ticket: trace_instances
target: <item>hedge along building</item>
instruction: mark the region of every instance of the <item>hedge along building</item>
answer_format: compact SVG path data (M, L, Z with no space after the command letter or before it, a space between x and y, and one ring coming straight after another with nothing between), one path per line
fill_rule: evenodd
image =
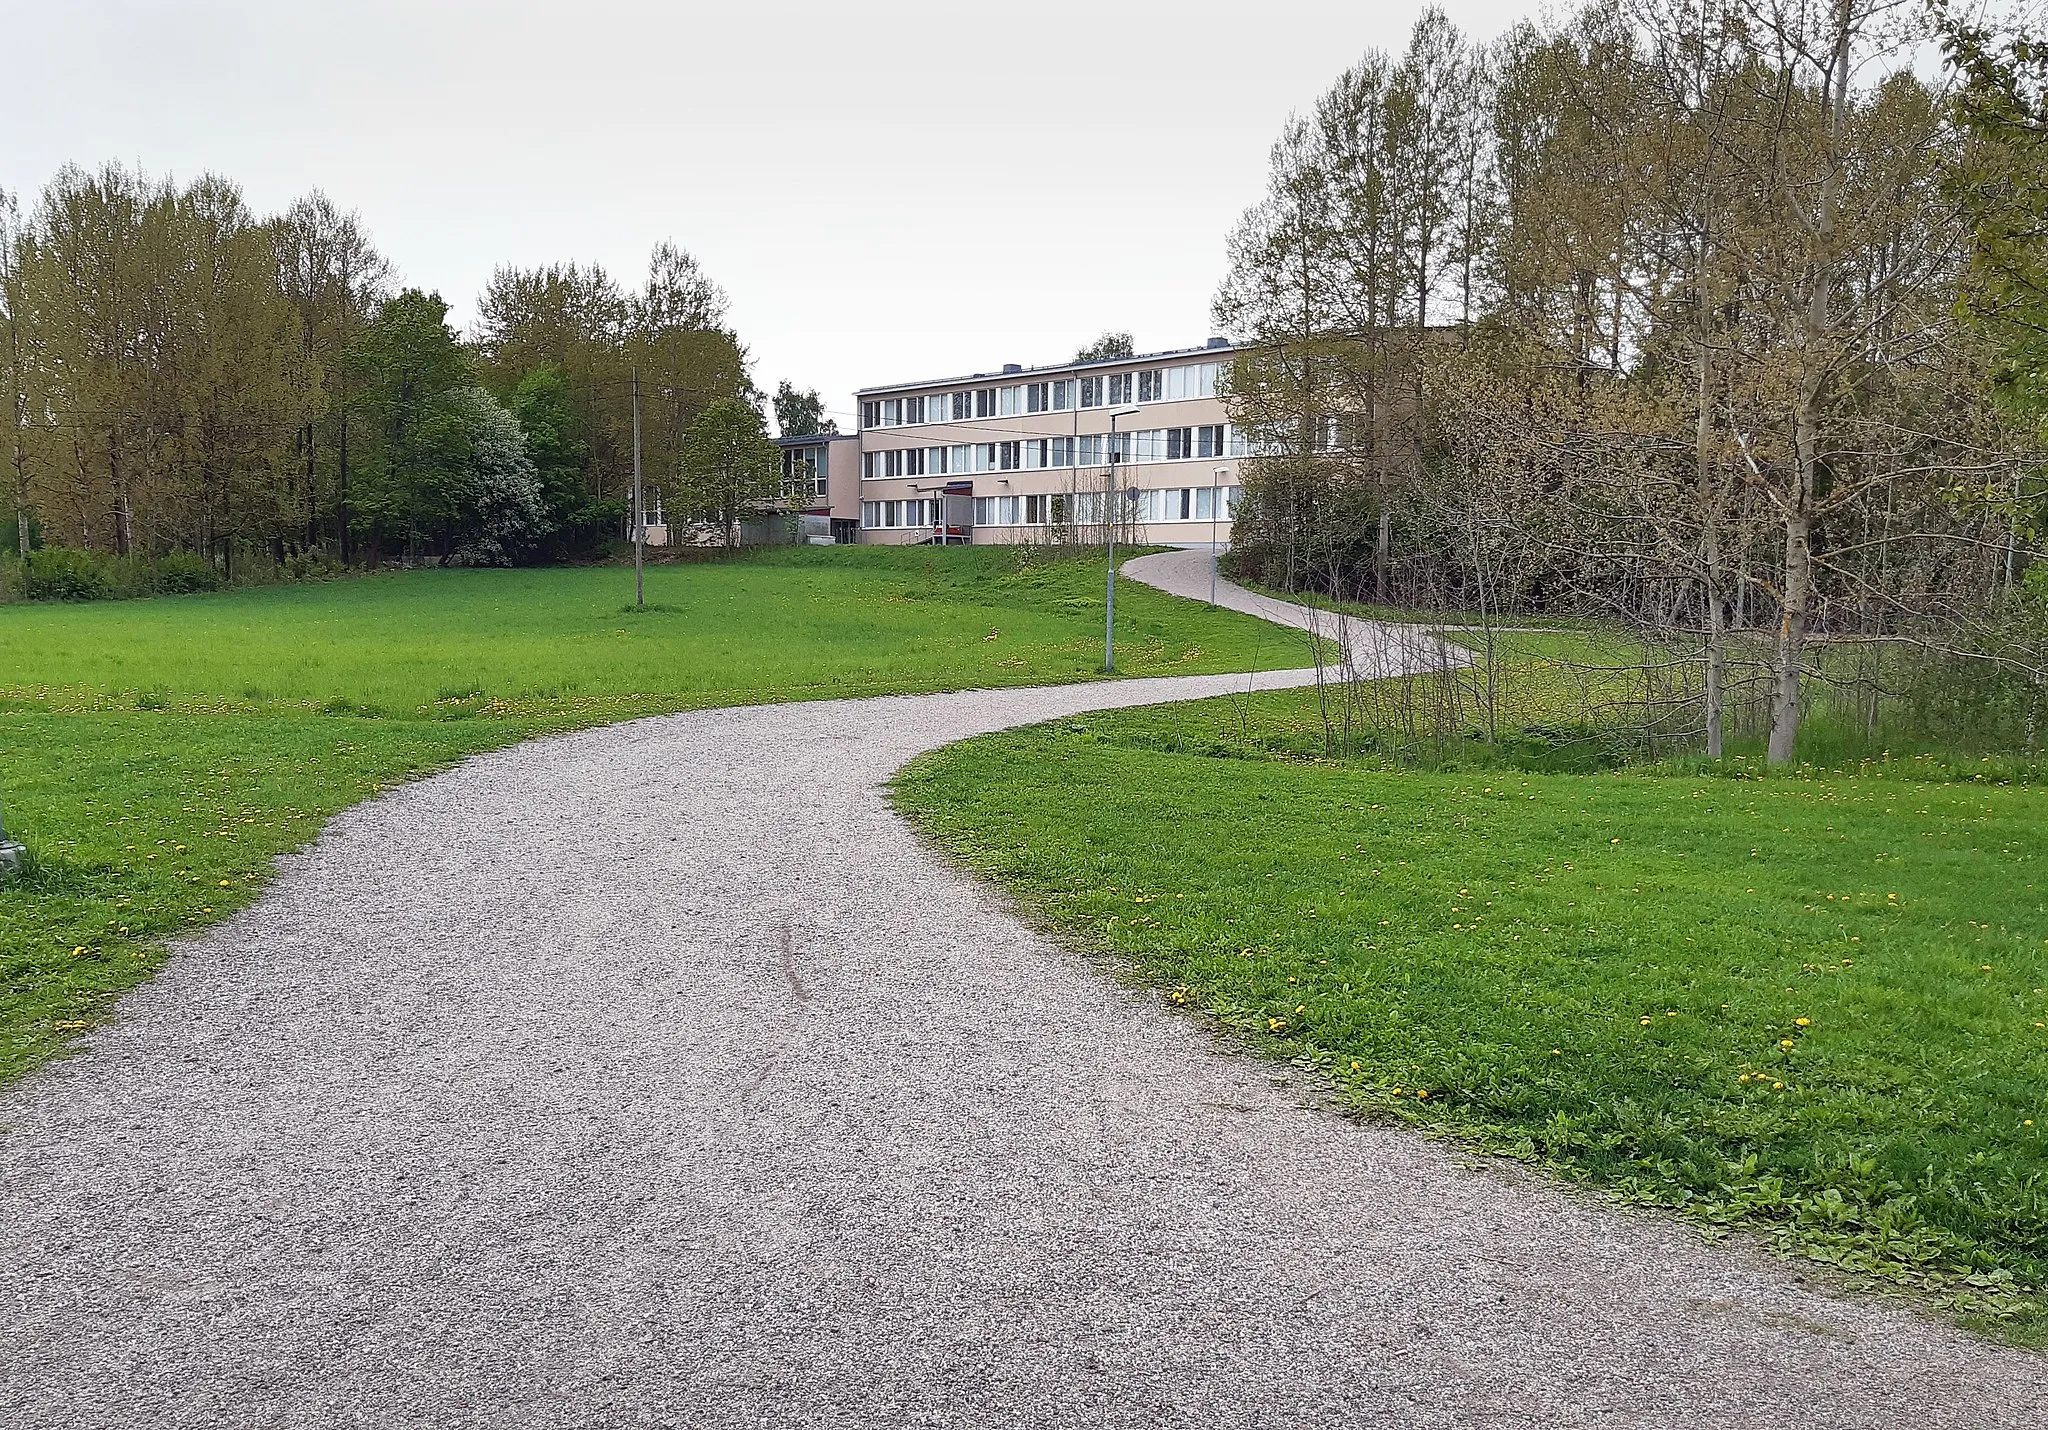
M785 450L812 449L813 499L812 513L831 517L836 532L856 531L868 543L971 542L978 544L1099 541L1114 527L1118 540L1192 547L1227 541L1239 490L1236 471L1245 448L1216 392L1231 345L1214 338L1205 347L1030 369L1010 364L998 372L861 389L858 439L784 438ZM1109 496L1113 426L1116 458L1114 507Z

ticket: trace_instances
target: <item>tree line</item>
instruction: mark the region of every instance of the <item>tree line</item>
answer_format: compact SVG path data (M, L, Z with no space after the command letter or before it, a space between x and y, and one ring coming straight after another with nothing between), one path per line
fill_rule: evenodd
M1897 697L1937 667L1945 690L2014 701L2038 718L2046 623L2019 615L2048 603L2025 579L2043 514L2041 49L1893 0L1595 0L1551 22L1522 24L1482 47L1430 10L1403 55L1367 54L1274 146L1268 194L1239 227L1215 315L1249 350L1234 363L1229 396L1259 455L1247 463L1237 562L1254 576L1292 588L1433 610L1602 614L1649 633L1662 709L1718 757L1730 715L1754 715L1773 761L1789 760L1816 681ZM1948 45L1944 74L1915 70L1936 41Z
M643 284L629 291L595 264L499 269L481 297L472 341L457 337L441 296L402 285L359 219L316 191L271 218L254 214L233 182L209 174L183 185L113 164L58 172L31 208L0 192L0 382L8 424L3 453L18 553L46 545L144 562L173 553L227 577L252 558L276 565L426 561L487 565L577 555L618 536L628 516L637 382L644 469L679 515L722 516L738 483L742 503L775 496L774 464L744 348L728 321L725 296L689 253L667 242L655 248ZM694 424L707 423L706 458L690 459L686 440Z

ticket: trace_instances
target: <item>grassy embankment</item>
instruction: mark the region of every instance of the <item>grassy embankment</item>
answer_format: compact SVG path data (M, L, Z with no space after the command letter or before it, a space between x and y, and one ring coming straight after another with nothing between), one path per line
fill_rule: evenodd
M2019 1340L2048 1340L2048 879L2041 860L2048 794L2013 764L1897 757L1764 776L1753 755L1714 769L1671 763L1592 773L1554 772L1563 751L1538 744L1491 756L1467 741L1434 769L1323 759L1324 725L1313 691L1103 714L975 740L923 757L898 782L898 801L927 831L1078 943L1122 957L1134 977L1268 1055L1318 1069L1358 1114L1400 1118L1607 1188L1627 1200L1680 1209L1712 1229L1746 1228L1867 1281L1935 1297L1966 1318Z
M533 734L709 705L1090 679L1100 662L1100 567L1004 550L839 548L770 553L744 561L650 567L647 612L628 611L633 576L617 569L424 572L212 595L68 606L0 605L0 795L8 828L36 857L32 877L0 891L0 1083L49 1056L162 961L162 940L221 918L256 896L275 854L304 844L328 816L384 787ZM1302 662L1300 639L1267 625L1125 584L1118 607L1120 669L1132 674L1200 673Z

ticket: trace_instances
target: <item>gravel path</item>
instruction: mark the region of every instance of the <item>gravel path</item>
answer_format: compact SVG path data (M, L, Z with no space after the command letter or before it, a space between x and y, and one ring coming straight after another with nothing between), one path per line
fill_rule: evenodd
M73 1058L0 1097L0 1427L750 1427L2039 1426L2048 1361L1981 1343L1882 1303L1833 1299L1788 1266L1390 1129L1339 1122L1265 1064L1212 1047L1200 1031L1023 928L1000 895L936 863L887 807L879 787L913 753L983 731L1077 711L1214 693L1242 676L702 711L532 743L473 761L341 815L251 909L189 946ZM1161 581L1206 580L1200 558L1168 557Z

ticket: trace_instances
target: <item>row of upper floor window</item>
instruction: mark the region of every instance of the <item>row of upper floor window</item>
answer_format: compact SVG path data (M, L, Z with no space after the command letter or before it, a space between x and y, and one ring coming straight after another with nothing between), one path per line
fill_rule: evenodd
M1011 384L907 397L869 400L862 402L861 424L864 429L1094 409L1215 397L1221 363L1201 362L1124 373Z
M872 479L932 475L961 475L989 472L1107 466L1113 453L1110 433L1077 436L871 451L862 454L862 477ZM1239 457L1247 455L1245 442L1227 423L1198 426L1152 429L1114 434L1114 456L1119 465Z

